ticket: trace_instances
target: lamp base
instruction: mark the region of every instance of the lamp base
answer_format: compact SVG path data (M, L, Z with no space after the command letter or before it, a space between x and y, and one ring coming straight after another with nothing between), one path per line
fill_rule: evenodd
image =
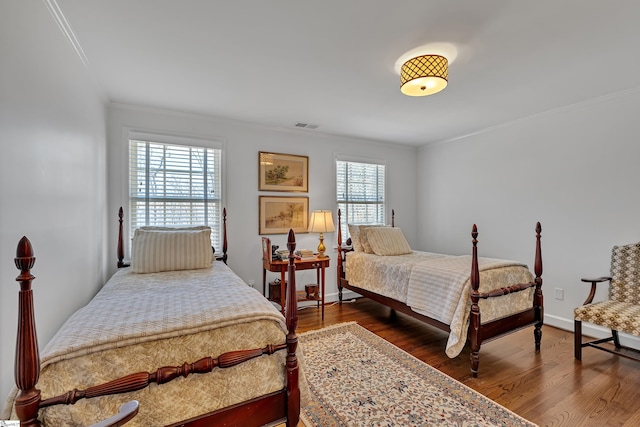
M326 257L325 254L325 252L326 248L323 242L324 238L322 233L321 232L319 238L320 242L317 248L317 258L322 258Z

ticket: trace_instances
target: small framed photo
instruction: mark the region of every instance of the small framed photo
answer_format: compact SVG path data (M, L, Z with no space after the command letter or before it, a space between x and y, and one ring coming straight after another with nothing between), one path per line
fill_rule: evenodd
M259 196L259 234L287 234L289 229L293 229L295 233L307 233L309 212L308 206L309 206L308 197L265 196Z
M304 156L278 153L264 152L259 152L259 190L264 191L306 192L308 192L308 157Z

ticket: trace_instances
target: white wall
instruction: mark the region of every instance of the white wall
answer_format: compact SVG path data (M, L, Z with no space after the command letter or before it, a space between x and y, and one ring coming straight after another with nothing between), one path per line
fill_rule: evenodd
M36 278L33 284L37 330L41 350L71 313L84 304L93 296L106 276L105 238L106 234L106 175L105 106L81 62L51 16L43 2L37 1L3 1L0 16L0 145L0 289L0 390L1 403L14 383L13 373L17 320L18 283L13 280L20 274L13 262L18 241L25 234L34 246L36 262L32 271Z
M228 214L229 264L246 283L253 281L256 288L262 291L261 237L258 233L258 195L300 196L309 195L309 209L336 209L334 158L337 153L380 159L387 163L387 201L389 222L392 208L396 210L396 224L404 229L410 244L417 244L416 189L416 148L361 140L328 136L312 131L269 128L215 117L200 116L121 105L112 105L109 109L108 129L109 175L109 239L110 269L115 270L117 234L117 210L124 205L127 213L127 146L125 128L205 138L221 138L225 140L225 204ZM309 156L309 193L258 192L258 154L259 150ZM325 233L325 245L331 249L331 267L326 273L326 286L327 300L337 300L335 259L336 233ZM296 234L298 248L316 249L318 243L318 234ZM297 282L300 286L316 281L314 271L298 271ZM274 244L286 247L286 234L270 236ZM277 275L269 272L267 280L273 280Z
M546 323L573 331L573 309L585 300L590 285L581 282L580 278L608 275L611 246L640 241L640 199L638 189L640 181L640 145L637 141L640 128L637 112L640 108L640 93L631 91L569 108L535 116L461 139L423 147L419 153L419 245L431 251L450 253L469 253L471 246L470 227L476 222L479 229L479 255L523 260L532 267L534 256L534 226L537 220L542 222L543 284ZM564 289L564 300L554 300L554 288ZM597 297L605 297L607 288L603 286Z

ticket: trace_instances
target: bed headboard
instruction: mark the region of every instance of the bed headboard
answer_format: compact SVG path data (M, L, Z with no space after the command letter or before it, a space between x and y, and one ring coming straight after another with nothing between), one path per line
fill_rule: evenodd
M338 229L337 227L338 235L338 249L339 253L342 246L342 242L341 223L341 211L342 210L338 209ZM396 210L392 209L391 224L392 227L395 227L395 211ZM351 246L351 238L348 238L346 242L345 242L347 246Z
M118 260L117 265L118 268L130 267L130 263L125 263L124 260L123 229L123 218L124 214L121 206L118 213L119 220L118 233L117 256ZM216 260L223 261L226 265L228 258L227 249L228 251L227 230L227 224L226 226L227 217L226 206L223 210L223 230L222 251L221 255L216 256ZM214 254L215 254L215 248L211 247Z

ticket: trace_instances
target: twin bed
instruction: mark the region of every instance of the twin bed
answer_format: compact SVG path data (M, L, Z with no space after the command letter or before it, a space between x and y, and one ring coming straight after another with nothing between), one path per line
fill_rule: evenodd
M114 415L123 403L132 400L139 401L139 413L126 425L137 426L196 426L227 425L256 426L285 421L289 427L298 425L300 406L296 331L297 319L293 258L290 258L289 277L291 295L287 298L286 318L256 290L248 286L222 261L213 260L209 229L205 227L178 230L150 228L137 230L132 242L132 266L118 270L90 302L71 316L39 355L34 323L31 269L36 261L29 241L25 236L18 244L16 266L20 269L19 326L16 354L16 390L8 401L1 419L21 419L21 425L87 426ZM122 258L122 216L120 212L119 266L127 267ZM291 255L295 249L295 234L290 230L288 244ZM226 262L226 215L225 211L223 258Z
M473 377L478 375L480 347L483 341L506 334L530 325L534 325L535 350L539 350L543 320L542 263L540 240L541 227L539 222L536 227L536 246L534 268L535 278L526 265L514 261L477 257L477 227L473 225L472 236L472 256L455 256L416 251L410 248L400 229L394 226L395 218L392 213L392 227L348 225L350 233L350 247L342 246L341 213L339 209L338 214L338 250L337 277L340 303L345 288L448 332L449 336L445 353L450 357L458 356L468 341L471 349L470 362Z

